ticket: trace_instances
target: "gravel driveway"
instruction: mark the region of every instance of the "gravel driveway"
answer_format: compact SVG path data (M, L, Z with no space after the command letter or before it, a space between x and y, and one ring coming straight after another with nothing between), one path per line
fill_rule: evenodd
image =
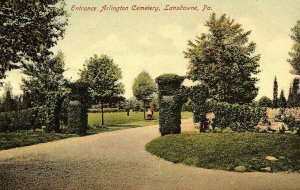
M208 190L217 189L226 189L230 190L239 189L248 190L246 189L261 190L259 189L283 190L300 189L300 174L294 173L286 174L288 173L238 173L204 169L186 166L179 164L173 164L169 162L158 158L145 151L145 146L147 142L159 136L158 129L158 125L110 132L83 137L78 137L20 148L8 150L0 151L0 189L69 189L163 189L176 189L180 190L195 189ZM183 130L192 130L191 125L191 120L183 120Z

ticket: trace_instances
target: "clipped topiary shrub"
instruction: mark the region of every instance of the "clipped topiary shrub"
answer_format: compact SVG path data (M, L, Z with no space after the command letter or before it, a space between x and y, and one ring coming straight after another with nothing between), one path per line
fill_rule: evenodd
M187 90L180 84L184 81L184 77L173 74L166 74L158 77L155 80L158 85L159 95L159 112L160 116L159 123L159 128L161 135L174 134L179 134L181 131L181 108L183 104L187 99L185 94Z
M180 87L181 89L181 85L185 78L182 76L181 76L174 74L163 74L155 79L155 81L158 85L158 89L160 94L163 95L172 95L177 93L177 89L178 91Z
M193 118L194 122L194 123L201 122L201 126L205 121L205 115L206 113L204 104L207 99L209 95L208 86L203 84L201 84L191 87L190 91L189 92L189 96L192 101L194 116Z
M75 101L70 101L68 109L68 132L73 133L75 133L81 135L85 135L87 130L87 111L85 107L77 100L73 100Z

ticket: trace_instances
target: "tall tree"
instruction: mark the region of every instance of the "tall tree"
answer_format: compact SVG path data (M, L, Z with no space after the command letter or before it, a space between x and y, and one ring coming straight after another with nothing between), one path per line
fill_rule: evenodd
M249 42L249 36L252 31L244 31L241 25L225 15L225 14L218 18L216 18L216 14L214 12L205 24L205 25L210 30L206 33L203 33L199 36L197 36L195 42L188 41L188 48L186 52L184 52L185 58L189 59L189 68L188 77L193 80L198 80L209 86L209 96L217 100L232 103L250 103L256 96L258 92L258 88L255 85L258 80L255 75L260 71L258 69L259 65L260 55L254 55L256 44L253 42Z
M300 79L298 78L294 78L289 91L288 101L287 103L288 107L299 107L300 105L300 96L299 91Z
M273 106L274 108L278 108L278 86L277 77L275 76L273 87Z
M150 74L144 71L143 71L134 79L133 88L132 86L133 93L137 100L141 101L143 102L144 114L144 119L146 119L146 113L145 115L146 107L146 103L152 99L151 94L152 96L156 89L156 86L154 81L151 77Z
M18 68L24 63L31 61L38 63L44 62L47 57L51 54L50 49L52 47L56 44L59 38L63 37L67 23L67 14L64 8L65 6L64 0L29 0L25 1L17 0L1 0L0 5L0 59L1 63L0 70L0 79L4 78L7 70Z
M51 92L56 92L63 89L67 81L62 74L67 70L65 68L64 57L63 53L59 51L56 55L51 57L47 61L36 64L35 63L29 64L24 65L22 72L28 77L22 79L22 83L21 88L23 90L24 94L31 95L32 102L34 106L38 106L45 105L47 95Z
M80 71L80 81L87 83L91 95L92 95L93 99L97 104L101 104L102 114L102 127L104 127L104 114L103 109L105 104L117 102L121 99L123 99L122 95L124 94L124 85L119 81L122 77L122 72L120 68L116 65L112 59L105 55L97 56L99 55L95 55L88 59L85 64L83 70Z
M285 91L281 90L279 101L279 107L282 108L286 108L287 106L287 102L285 97L284 92Z
M4 89L4 97L3 106L4 110L2 110L6 112L15 111L17 108L17 101L13 98L12 93L12 89L13 89L10 83L6 83L8 84L5 84Z
M289 51L290 59L288 59L288 60L291 65L293 69L291 72L294 74L299 75L300 75L300 20L298 20L295 26L291 29L292 33L291 37L294 42L293 47L292 45L292 50L290 53Z

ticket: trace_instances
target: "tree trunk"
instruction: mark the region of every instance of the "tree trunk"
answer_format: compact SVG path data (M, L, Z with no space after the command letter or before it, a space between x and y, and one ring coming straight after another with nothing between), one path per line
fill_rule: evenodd
M144 120L146 120L146 111L145 113L146 109L145 111L146 107L145 104L145 100L143 100L143 104L144 110L143 108L144 112Z
M101 107L102 119L102 123L101 127L104 128L104 113L103 102L101 102Z

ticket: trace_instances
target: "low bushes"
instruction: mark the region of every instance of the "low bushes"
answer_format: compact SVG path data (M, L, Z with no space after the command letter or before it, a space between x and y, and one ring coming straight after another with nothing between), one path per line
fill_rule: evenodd
M0 131L3 132L21 130L28 130L32 129L41 128L44 124L45 126L45 117L46 119L45 112L45 108L41 107L37 107L35 108L31 108L23 110L10 112L1 112L0 115Z
M260 120L266 113L266 108L260 107L256 107L245 105L235 104L231 104L222 102L210 101L206 101L203 105L199 105L203 109L204 113L208 113L212 112L215 114L215 118L213 122L214 127L223 128L229 127L234 131L254 131L254 127L258 124ZM197 117L197 114L194 118L196 123L201 121L201 117ZM200 114L203 115L203 113L198 113Z

